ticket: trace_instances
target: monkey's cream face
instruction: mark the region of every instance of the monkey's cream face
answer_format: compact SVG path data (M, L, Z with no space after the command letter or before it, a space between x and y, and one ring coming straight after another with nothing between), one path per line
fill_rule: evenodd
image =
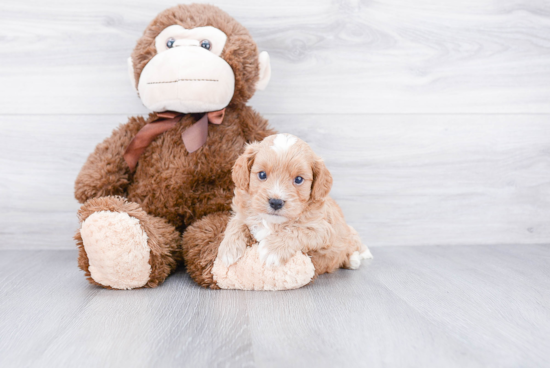
M218 29L210 26L186 29L179 25L173 25L164 29L155 39L155 45L157 53L147 64L142 71L138 85L138 92L143 103L146 107L155 112L168 111L175 111L183 113L195 113L215 111L225 108L231 100L234 93L235 83L235 77L232 68L221 56L227 37L225 33Z

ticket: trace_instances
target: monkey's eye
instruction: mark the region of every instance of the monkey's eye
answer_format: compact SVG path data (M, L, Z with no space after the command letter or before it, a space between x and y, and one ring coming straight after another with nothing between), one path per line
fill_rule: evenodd
M211 48L211 42L208 40L206 39L201 41L200 46L208 50L212 49Z
M166 43L166 45L168 48L172 48L175 41L175 39L173 38L169 38Z
M303 177L299 176L298 176L294 179L294 183L298 185L301 185L302 184L304 180Z
M261 181L265 181L267 179L267 175L265 171L262 171L258 173L258 177Z

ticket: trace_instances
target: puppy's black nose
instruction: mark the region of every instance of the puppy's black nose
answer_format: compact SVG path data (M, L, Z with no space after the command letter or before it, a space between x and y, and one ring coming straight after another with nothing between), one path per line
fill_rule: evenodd
M270 207L274 209L274 210L278 210L282 208L284 204L284 201L280 199L269 199L269 203Z

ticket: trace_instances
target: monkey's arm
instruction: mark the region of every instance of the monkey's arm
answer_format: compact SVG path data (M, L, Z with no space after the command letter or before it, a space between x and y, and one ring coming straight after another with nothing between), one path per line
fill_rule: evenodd
M247 105L243 109L241 114L242 118L242 123L243 129L247 142L250 143L257 141L262 141L266 137L278 133L269 126L267 119L263 118L260 114Z
M133 117L125 124L120 126L113 131L112 135L101 143L97 145L94 151L88 158L81 170L75 182L75 197L81 204L92 198L111 195L119 195L123 196L131 180L131 173L123 157L124 152L131 141L142 126L146 123L144 119L140 117Z

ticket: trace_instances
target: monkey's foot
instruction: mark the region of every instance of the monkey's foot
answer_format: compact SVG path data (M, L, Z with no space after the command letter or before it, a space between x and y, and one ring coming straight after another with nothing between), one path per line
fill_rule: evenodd
M120 197L112 197L108 196L91 199L82 205L78 213L81 225L75 237L79 250L78 265L85 273L90 283L108 288L119 289L130 289L142 287L155 287L162 283L175 268L182 257L180 235L173 226L163 219L148 214L137 204Z
M308 284L315 277L315 271L314 266L309 257L301 252L296 253L288 262L283 265L275 266L267 266L260 260L257 243L247 248L243 256L235 263L228 267L218 259L213 264L212 273L217 284L220 288L225 289L258 290L286 290L299 288Z
M92 214L84 221L80 230L85 250L89 260L89 271L93 280L99 284L117 289L129 289L142 287L148 282L151 272L151 267L149 263L150 253L147 235L140 225L139 220L123 212L100 211Z

